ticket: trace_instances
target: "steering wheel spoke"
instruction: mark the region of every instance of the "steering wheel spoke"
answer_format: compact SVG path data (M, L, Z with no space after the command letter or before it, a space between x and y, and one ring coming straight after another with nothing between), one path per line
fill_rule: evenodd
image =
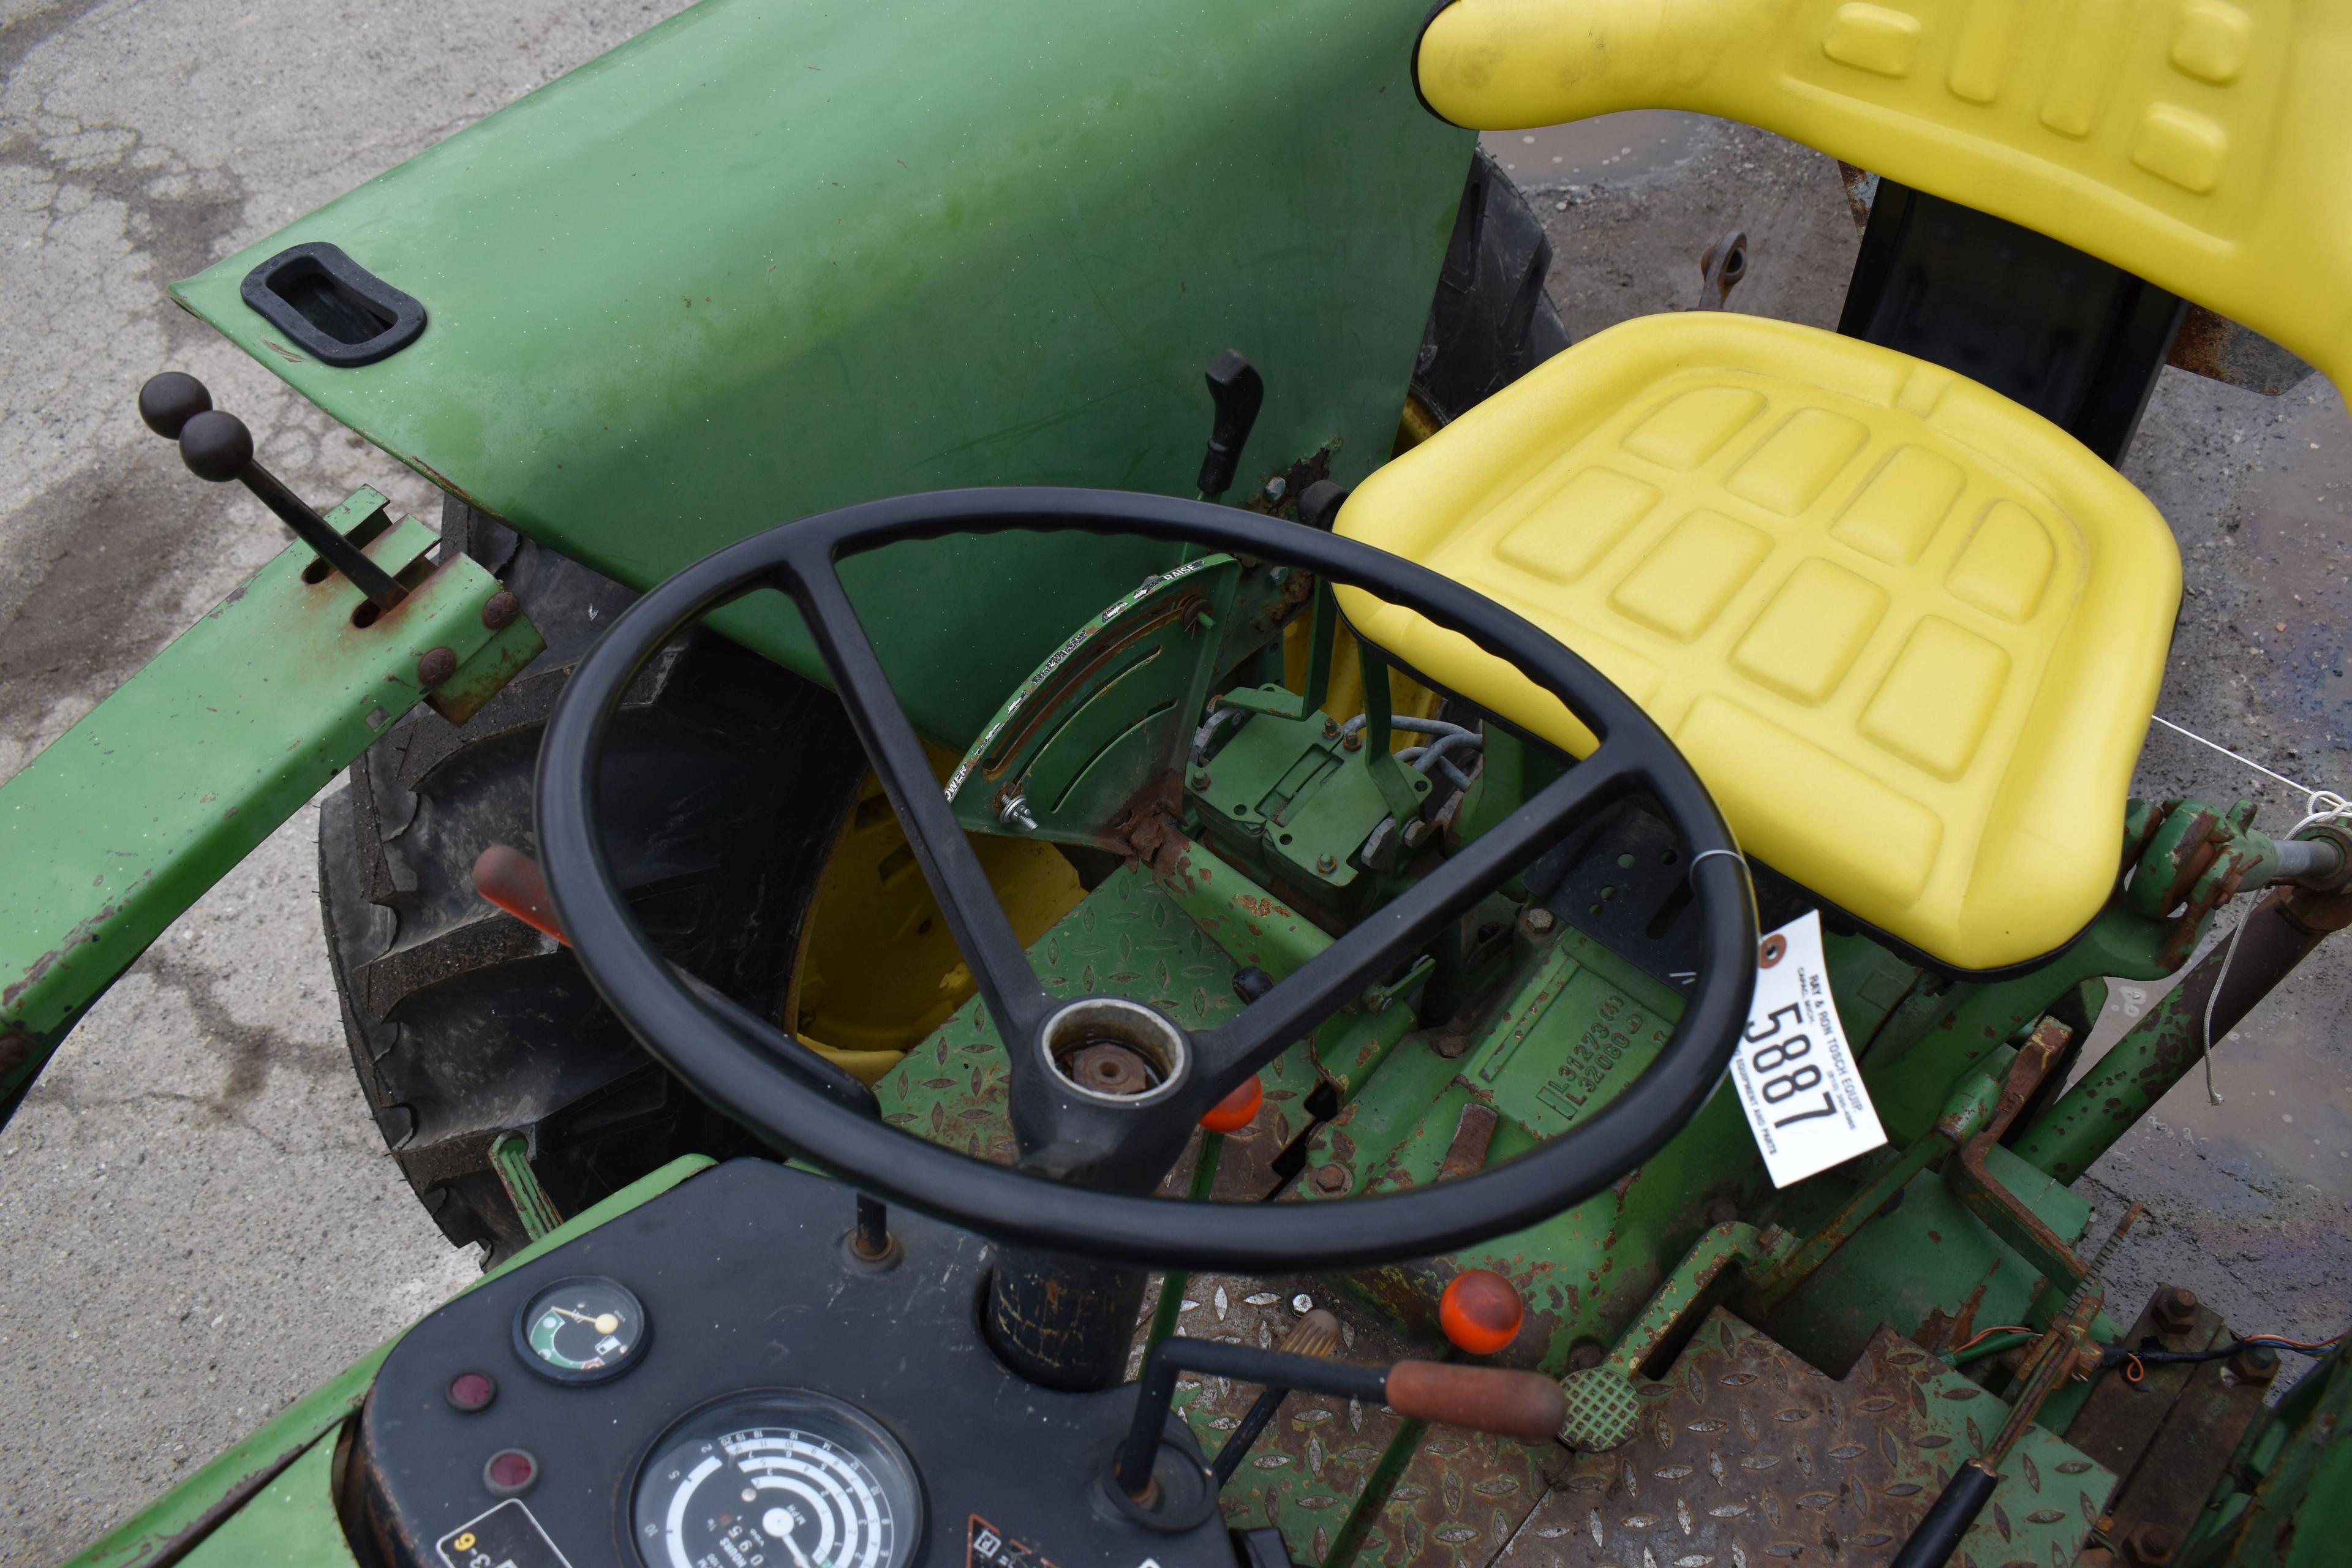
M785 564L790 585L855 729L907 834L909 846L1006 1047L1016 1093L1034 1070L1017 1043L1029 1040L1053 1005L933 773L927 755L839 579L829 542L815 534L791 553Z
M1232 1019L1195 1038L1202 1084L1195 1093L1208 1105L1360 994L1370 979L1385 978L1506 879L1556 844L1570 825L1633 791L1643 781L1643 770L1631 760L1630 748L1604 744L1462 849L1407 893L1369 916Z

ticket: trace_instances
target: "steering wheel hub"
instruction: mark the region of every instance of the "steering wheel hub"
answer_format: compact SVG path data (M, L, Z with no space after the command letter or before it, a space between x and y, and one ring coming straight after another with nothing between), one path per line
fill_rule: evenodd
M1075 1094L1101 1103L1128 1108L1150 1106L1172 1096L1183 1083L1190 1063L1190 1046L1185 1031L1154 1009L1126 998L1102 996L1073 1002L1048 1016L1040 1032L1039 1047L1054 1074Z

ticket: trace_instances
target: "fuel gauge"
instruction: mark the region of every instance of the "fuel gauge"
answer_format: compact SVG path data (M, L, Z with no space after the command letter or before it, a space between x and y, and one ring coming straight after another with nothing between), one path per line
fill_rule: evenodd
M515 1321L516 1348L533 1370L559 1383L590 1384L614 1377L634 1365L647 1339L650 1326L642 1304L632 1292L614 1279L598 1277L578 1277L550 1285L530 1299Z

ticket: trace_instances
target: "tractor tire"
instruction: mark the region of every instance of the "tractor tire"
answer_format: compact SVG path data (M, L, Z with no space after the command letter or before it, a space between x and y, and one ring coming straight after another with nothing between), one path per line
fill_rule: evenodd
M604 1005L568 949L481 900L470 883L473 859L492 842L535 852L533 778L542 727L575 662L635 594L452 500L443 535L509 584L545 638L549 648L463 728L421 706L362 755L322 808L320 850L323 920L354 1069L383 1137L412 1186L453 1245L484 1244L495 1263L529 1239L489 1156L495 1142L523 1133L539 1184L567 1216L678 1154L750 1152L755 1142L654 1062ZM709 632L689 632L664 649L634 686L614 727L604 781L607 853L646 932L668 956L764 1016L782 1006L800 924L866 763L845 714L832 693Z
M1545 288L1552 247L1532 207L1506 173L1481 149L1475 152L1412 376L1410 393L1428 427L1441 426L1569 345L1569 334Z

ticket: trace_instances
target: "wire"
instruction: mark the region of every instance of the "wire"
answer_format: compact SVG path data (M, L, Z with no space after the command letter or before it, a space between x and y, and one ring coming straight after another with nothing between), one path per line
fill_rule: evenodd
M2136 1349L2121 1342L2102 1346L2102 1368L2124 1367L2126 1381L2137 1384L2149 1365L2198 1363L2228 1358L2246 1349L2257 1347L2282 1349L2314 1357L2328 1354L2345 1337L2340 1333L2322 1342L2304 1342L2270 1334L2243 1337L2229 1344L2193 1351L2176 1351L2150 1348Z
M2031 1333L2034 1331L2029 1325L2000 1325L1979 1331L1959 1344L1950 1347L1947 1353L1956 1355L1973 1348L1986 1340L1997 1335L2010 1333Z

